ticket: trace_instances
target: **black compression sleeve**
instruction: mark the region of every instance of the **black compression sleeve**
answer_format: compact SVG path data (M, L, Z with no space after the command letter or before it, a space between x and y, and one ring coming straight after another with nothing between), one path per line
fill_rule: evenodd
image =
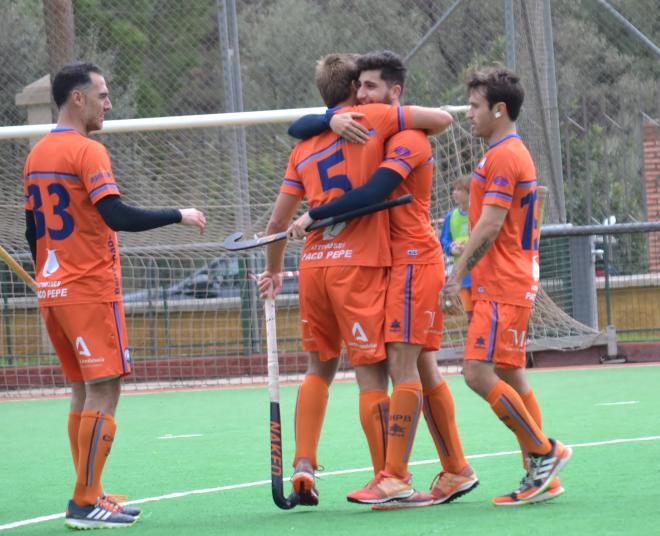
M318 220L337 215L360 208L378 203L385 200L403 180L402 176L396 172L388 168L379 168L371 177L366 184L356 189L349 191L340 197L328 203L309 210L309 214L314 220Z
M136 232L148 230L179 222L181 221L181 214L179 210L171 208L155 209L147 209L134 207L124 204L118 195L107 196L96 203L96 206L106 224L114 231L123 231Z
M37 240L36 235L36 226L34 218L33 212L29 210L25 210L26 227L25 236L28 243L35 267L36 267L36 244Z
M332 116L327 114L309 114L299 118L289 126L287 133L294 138L305 140L311 137L322 133L329 129L329 121Z

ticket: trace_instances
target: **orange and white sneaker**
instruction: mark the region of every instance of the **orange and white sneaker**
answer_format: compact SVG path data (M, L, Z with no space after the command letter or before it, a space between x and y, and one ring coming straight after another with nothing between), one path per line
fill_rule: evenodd
M476 488L480 484L476 474L469 465L459 474L455 474L443 471L438 474L431 483L430 492L433 498L433 505L449 503Z
M548 501L553 499L563 494L566 490L561 485L559 477L555 477L551 482L547 489L542 493L525 502L532 504L535 504Z
M347 501L364 504L380 504L392 501L406 499L410 498L415 492L409 481L410 479L403 480L384 471L380 471L377 476L364 487L347 494Z
M314 469L310 461L305 458L300 458L296 464L291 480L293 491L299 496L300 500L299 504L305 506L317 506L319 502L319 495L315 483L315 478Z
M498 506L507 506L516 505L522 502L532 502L534 498L544 494L558 474L566 464L572 455L572 450L556 440L550 439L552 450L547 455L529 455L529 467L526 475L521 482L519 487L510 494L494 498L492 502ZM560 485L561 491L554 489L554 496L548 495L538 502L556 497L564 492Z
M371 509L375 511L382 511L426 507L434 504L434 498L431 494L423 492L414 491L414 493L407 498L391 500L387 502L373 505Z
M535 504L548 501L557 497L564 493L565 489L561 485L559 477L555 477L545 491L529 500L522 500L518 498L516 492L493 498L492 501L496 506L518 506L530 504Z

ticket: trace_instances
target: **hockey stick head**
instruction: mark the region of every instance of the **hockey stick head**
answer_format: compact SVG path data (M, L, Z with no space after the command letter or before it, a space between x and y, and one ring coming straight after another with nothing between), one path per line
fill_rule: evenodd
M224 238L223 247L228 250L233 251L244 250L254 248L286 238L286 232L282 232L264 236L258 238L242 240L243 234L242 232L236 232Z

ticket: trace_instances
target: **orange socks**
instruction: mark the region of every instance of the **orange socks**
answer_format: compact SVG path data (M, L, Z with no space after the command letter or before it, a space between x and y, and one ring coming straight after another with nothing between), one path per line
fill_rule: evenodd
M328 384L319 376L312 374L308 374L299 388L295 414L295 436L296 450L293 464L294 468L299 458L308 458L315 470L318 466L316 456L319 439L327 405L329 389Z
M116 429L116 424L113 417L100 412L84 411L81 414L78 436L78 443L79 455L77 477L73 498L74 502L80 506L94 504L103 493L101 482L101 475L107 458L110 452Z
M70 448L74 465L74 469L77 473L77 468L79 456L78 441L78 436L81 419L81 413L70 412L68 416L68 435L70 443Z
M504 424L514 432L523 450L535 454L546 454L552 449L549 441L528 411L520 395L510 386L506 382L499 380L488 394L486 398L492 409Z
M436 447L443 469L450 473L459 474L469 465L465 458L455 419L455 409L453 397L447 383L443 381L431 389L424 392L424 404L423 409L427 424Z
M418 383L413 384L399 384L394 387L390 402L390 408L388 424L388 440L386 456L386 472L403 479L408 478L408 463L411 452L422 404L422 386Z
M367 440L370 452L375 475L385 469L385 464L387 441L389 398L387 391L381 390L360 392L359 402L360 418L363 430Z

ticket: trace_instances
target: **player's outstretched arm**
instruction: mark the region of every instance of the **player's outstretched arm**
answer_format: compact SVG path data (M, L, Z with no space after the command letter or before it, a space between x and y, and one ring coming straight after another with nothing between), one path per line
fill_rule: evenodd
M124 204L118 195L111 195L105 197L97 202L96 206L104 221L112 230L117 231L140 232L176 223L182 223L186 225L196 225L203 232L206 222L204 214L195 209L185 209L181 210L174 208L150 209L134 207ZM183 217L184 212L186 213L186 221Z
M410 106L410 128L424 130L429 134L433 135L438 134L444 131L453 123L454 119L452 115L448 112L439 108L431 108L416 106Z
M324 114L309 114L302 117L295 121L288 129L288 134L296 138L304 140L324 132L329 129L332 129L334 133L352 143L364 144L369 138L368 129L356 120L364 117L364 114L358 112L332 113L332 109Z

